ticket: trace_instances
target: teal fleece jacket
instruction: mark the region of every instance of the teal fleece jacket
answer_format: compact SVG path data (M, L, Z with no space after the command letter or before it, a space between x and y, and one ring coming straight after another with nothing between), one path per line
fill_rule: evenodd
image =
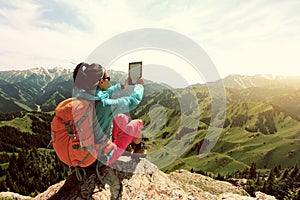
M142 100L144 92L144 88L142 85L138 84L135 85L133 91L129 96L125 96L114 99L112 99L112 95L117 95L121 90L121 86L119 83L109 87L107 91L105 91L98 89L92 92L94 96L83 91L79 91L76 95L77 98L82 98L90 100L94 100L96 101L95 105L95 109L96 119L98 123L94 123L95 139L95 143L101 143L104 136L109 130L109 138L112 133L112 120L115 115L122 113L126 113L130 111L135 109Z

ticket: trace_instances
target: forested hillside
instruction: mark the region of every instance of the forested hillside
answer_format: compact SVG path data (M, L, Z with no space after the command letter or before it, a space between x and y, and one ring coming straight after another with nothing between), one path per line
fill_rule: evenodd
M50 114L35 112L25 113L24 111L12 114L1 114L0 135L1 139L0 144L0 152L1 156L0 163L0 190L5 191L9 190L18 193L28 195L35 195L68 176L69 168L60 162L53 149L47 149L50 139L50 123L53 116Z
M229 76L223 80L225 85L226 97L226 112L222 111L214 112L212 117L212 103L211 92L208 86L213 86L214 82L207 85L194 85L187 88L176 89L155 83L146 84L145 95L139 107L130 113L133 119L138 118L142 119L144 123L143 135L148 154L147 158L166 172L171 172L178 169L185 169L224 179L232 177L249 179L247 187L250 192L259 189L271 194L283 184L289 188L284 190L291 193L278 192L277 196L283 195L287 196L299 193L297 166L300 162L300 111L299 107L300 93L299 79L268 79L260 77ZM50 124L54 114L54 108L61 100L71 95L72 82L69 77L44 75L45 71L41 70L37 72L31 71L21 72L7 72L5 77L1 72L0 89L0 152L1 156L0 163L0 188L4 191L8 190L28 195L34 195L67 176L70 169L60 162L52 149L47 148L50 138ZM213 143L212 138L216 138L217 142L207 155L199 157L205 148ZM42 111L51 112L37 112L35 104L39 105ZM221 123L211 123L212 119L217 119ZM116 77L122 78L122 74L115 73ZM255 163L256 176L252 175ZM220 135L214 136L214 131L220 132ZM57 70L48 73L59 74ZM224 123L221 122L224 115ZM209 130L211 135L207 137ZM292 182L293 186L287 183Z

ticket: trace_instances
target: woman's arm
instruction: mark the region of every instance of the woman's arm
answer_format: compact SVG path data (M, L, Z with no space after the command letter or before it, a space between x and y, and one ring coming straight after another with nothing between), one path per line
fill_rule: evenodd
M128 77L125 81L125 83L121 85L122 84L118 83L108 88L108 92L111 98L112 94L118 95L117 94L123 89L125 89L128 85Z
M142 100L144 92L144 88L143 85L139 84L138 84L136 85L135 85L134 89L130 96L121 97L116 99L105 99L101 100L103 107L110 106L112 107L113 116L114 115L121 113L125 113L135 109Z
M113 95L111 94L116 94L114 93L121 91L121 85L122 84L118 83L114 85L109 87L107 91L110 97Z

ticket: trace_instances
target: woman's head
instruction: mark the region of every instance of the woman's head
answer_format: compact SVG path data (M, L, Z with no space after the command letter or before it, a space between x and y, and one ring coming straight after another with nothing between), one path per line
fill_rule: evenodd
M98 86L100 79L101 81L105 74L105 70L106 71L100 64L96 64L94 63L90 65L86 63L81 63L77 65L73 73L73 80L76 88L81 89L83 89L89 91L96 89L97 85Z
M105 70L103 75L101 79L102 80L99 80L98 86L100 89L105 91L109 89L108 88L110 84L110 77L107 71L108 70Z

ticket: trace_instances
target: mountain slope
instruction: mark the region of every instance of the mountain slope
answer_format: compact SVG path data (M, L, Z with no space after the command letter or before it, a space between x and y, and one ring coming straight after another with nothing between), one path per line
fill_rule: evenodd
M132 118L141 118L144 123L143 136L149 153L147 158L166 172L170 172L180 169L203 171L215 174L226 175L237 170L243 170L250 167L251 163L255 162L258 170L263 174L267 174L268 170L280 164L284 168L290 167L300 162L300 131L299 109L300 91L296 84L298 79L285 80L284 86L278 79L272 80L268 79L269 83L263 78L251 80L248 76L248 86L244 88L239 85L226 88L226 108L225 123L221 124L223 112L217 112L212 116L211 94L206 85L196 85L192 87L181 89L175 89L154 83L147 85L144 90L148 90L138 108L130 113ZM72 80L59 76L42 75L42 80L35 80L40 76L22 74L30 80L19 78L14 79L6 78L0 82L0 108L7 112L14 110L27 110L35 109L35 104L41 105L43 111L52 111L59 101L69 96L72 86ZM52 116L42 112L22 112L18 113L1 114L0 130L1 136L0 148L5 155L25 149L45 147L50 139L50 124ZM219 139L210 153L200 158L199 154L212 144L214 138ZM9 156L2 161L0 169L5 170L9 165ZM211 118L218 119L220 123L211 123ZM219 130L221 134L219 138L213 134ZM52 77L51 81L44 85L47 81L45 77ZM35 87L35 85L43 85L43 89ZM5 180L5 176L3 173L0 179ZM13 79L21 82L12 83ZM55 69L52 73L59 74ZM46 160L53 161L52 157ZM47 149L44 155L49 153ZM246 86L246 81L242 84Z
M257 75L252 76L240 75L229 75L222 80L224 84L227 88L242 89L254 87L262 87L277 88L288 87L295 90L296 89L300 89L300 76L287 77L281 76L265 75L267 76Z
M34 110L53 111L58 103L64 99L72 97L73 80L72 79L73 70L60 68L47 69L41 68L36 68L22 71L2 71L0 74L0 112L13 112L25 110L30 111ZM126 78L126 73L118 71L109 70L110 75L112 78L111 84L119 83L123 83ZM145 94L146 94L166 88L167 86L155 83L145 80Z
M171 171L184 168L188 170L193 169L208 171L215 174L220 173L224 175L231 172L249 167L252 161L257 162L257 167L261 169L270 168L280 164L284 167L289 167L300 161L300 131L300 123L298 119L283 108L264 102L241 99L238 93L230 92L226 112L226 119L222 133L216 145L208 155L200 159L198 156L202 145L206 145L210 143L209 139L204 139L210 125L211 113L210 114L211 100L207 88L203 87L195 87L194 89L198 98L200 117L196 134L192 141L189 135L193 132L188 123L196 119L192 113L186 120L180 108L179 100L172 91L168 90L157 92L145 97L138 109L131 114L136 118L141 118L145 123L145 127L143 135L148 138L145 145L149 147L149 152L155 155L149 160L156 162L164 161L164 165L169 161L165 161L169 154L178 157L174 163L170 161L169 165L164 167L164 171ZM185 149L185 152L181 154L176 153L180 149ZM177 94L187 95L181 91ZM176 142L176 148L172 144Z
M227 77L223 80L226 87L226 95L227 101L226 118L220 139L211 153L212 157L207 157L207 166L212 165L214 159L228 164L226 168L220 170L225 173L247 166L251 163L250 159L258 158L259 168L269 168L280 162L284 162L288 166L298 161L299 151L297 147L299 136L299 121L300 113L299 104L300 100L299 77L292 77L288 78L280 77L246 76L233 75ZM148 141L149 151L156 152L154 155L158 157L166 153L158 151L166 146L172 148L177 145L178 149L168 154L180 154L176 162L171 166L165 168L165 170L175 170L183 166L187 168L201 168L205 166L193 162L198 155L202 145L209 145L209 140L204 139L210 124L211 118L222 118L222 113L214 113L215 116L211 116L211 93L205 85L193 86L193 91L187 88L181 89L174 89L154 83L146 84L145 97L137 109L130 114L134 118L141 118L145 125L144 134ZM43 111L53 111L56 105L62 100L71 96L72 83L70 70L57 68L53 69L39 69L5 72L1 73L0 107L2 112L9 112L19 110L36 110L36 104L40 105ZM121 72L110 71L111 76L116 78L112 82L117 82L127 75ZM238 156L249 153L249 160L244 160ZM272 160L276 153L281 155L277 162ZM200 113L196 113L195 106L197 103ZM211 167L213 172L217 172L217 168ZM220 129L220 124L213 128ZM221 164L215 161L214 165ZM197 102L192 102L193 97ZM184 152L178 153L183 148ZM191 133L195 132L193 138Z
M261 87L250 87L252 88L240 89L235 89L229 88L226 90L229 103L230 102L262 102L270 104L275 105L289 113L294 117L295 117L300 120L300 104L297 102L300 102L300 89L294 89L286 87L275 88Z
M0 86L0 104L4 104L4 98L11 102L15 102L16 106L8 104L4 107L0 106L0 112L14 112L24 110L37 110L36 104L43 103L39 101L44 94L52 92L52 88L60 93L60 87L53 88L53 85L59 85L68 80L70 80L72 72L70 69L55 68L53 69L36 68L32 69L20 71L2 71L0 74L1 85ZM67 96L61 95L65 98Z

